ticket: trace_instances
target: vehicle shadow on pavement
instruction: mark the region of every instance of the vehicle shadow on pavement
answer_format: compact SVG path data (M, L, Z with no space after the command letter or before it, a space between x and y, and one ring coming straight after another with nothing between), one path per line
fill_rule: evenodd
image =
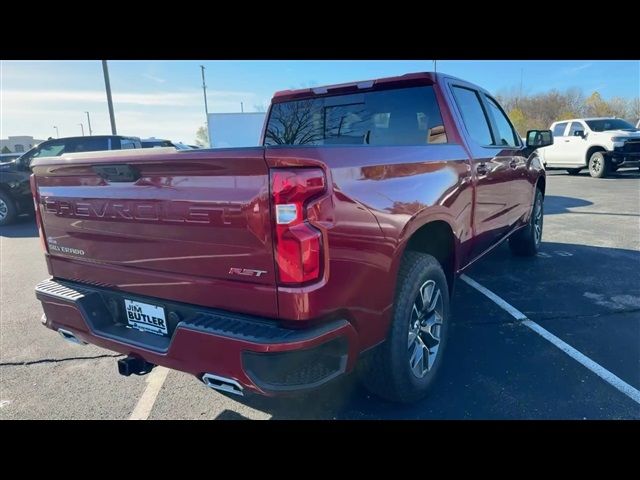
M620 178L634 179L640 178L640 171L636 168L620 169L614 172L609 172L605 178L597 179L592 179L595 181L602 182L600 181L612 180ZM574 176L578 177L590 177L589 171L586 168L579 173ZM567 176L572 176L567 173L564 174Z
M358 384L355 373L304 395L275 398L253 396L233 399L252 408L270 414L273 419L459 419L602 418L630 418L637 405L593 375L585 377L588 372L558 349L520 325L506 312L462 281L458 281L452 303L453 323L444 365L432 393L423 401L406 405L387 402L371 394ZM535 258L514 257L504 244L466 273L525 313L529 318L552 329L557 326L568 341L583 349L628 381L634 382L640 350L637 340L640 333L640 251L548 242L543 242L539 256ZM217 418L230 419L239 417L222 412ZM603 335L602 329L614 322L616 327Z
M593 205L593 202L585 200L579 198L562 196L545 195L544 212L545 215L549 215L567 213L576 213L571 211L568 209Z
M0 237L15 238L38 237L38 232L35 220L32 216L24 215L17 218L14 224L4 226L0 226Z

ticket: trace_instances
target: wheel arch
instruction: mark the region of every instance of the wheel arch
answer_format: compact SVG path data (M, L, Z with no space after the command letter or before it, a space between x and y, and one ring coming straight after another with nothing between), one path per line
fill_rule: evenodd
M450 296L453 292L458 259L457 253L459 246L459 240L451 221L445 217L441 216L435 216L420 222L414 222L407 234L396 256L396 260L397 264L395 270L397 276L400 262L406 251L414 251L429 254L435 257L441 265L445 274L447 280Z
M604 146L600 145L592 145L587 149L585 157L585 163L588 168L589 165L589 161L593 153L600 151L606 152L607 150Z
M544 175L540 175L536 183L536 189L539 189L541 192L544 199L546 192L546 176Z

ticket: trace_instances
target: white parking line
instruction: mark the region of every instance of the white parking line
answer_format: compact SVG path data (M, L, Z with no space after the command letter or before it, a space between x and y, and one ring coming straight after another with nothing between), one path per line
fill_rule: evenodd
M521 312L491 291L486 288L464 274L459 277L460 279L486 296L524 325L541 336L588 369L618 390L626 395L640 405L640 391L625 382L617 376L603 367L536 323L529 319Z
M169 371L167 368L158 366L154 368L147 378L147 385L135 408L129 418L129 420L146 420L150 414L158 394L167 376Z

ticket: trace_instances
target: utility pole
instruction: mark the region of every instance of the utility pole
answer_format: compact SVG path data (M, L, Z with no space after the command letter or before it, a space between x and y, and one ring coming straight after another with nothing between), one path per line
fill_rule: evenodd
M59 131L57 126L53 126L53 127L56 131L56 138L59 138Z
M206 94L205 73L204 74L205 67L202 65L200 65L202 78L202 83L204 99L205 111L205 116L206 120L205 124L207 132L207 136L209 144L210 147L211 145L211 139L209 138L208 115L207 95Z
M87 117L89 133L89 136L92 136L92 132L90 120L90 116L88 111L85 111Z
M82 135L83 137L84 135L84 131L83 124L81 123L77 124L81 127Z
M434 72L437 72L437 60L433 60Z
M106 60L102 60L103 72L104 76L107 99L109 111L112 135L117 135L114 113L111 92L109 77L107 62Z
M239 102L241 103L241 113L243 113L243 102Z

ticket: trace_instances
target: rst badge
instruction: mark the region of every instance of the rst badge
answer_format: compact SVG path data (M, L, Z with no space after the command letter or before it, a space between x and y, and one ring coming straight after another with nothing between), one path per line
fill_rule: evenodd
M229 274L234 275L238 275L255 277L259 277L262 275L267 273L267 271L243 268L231 267L229 271Z

